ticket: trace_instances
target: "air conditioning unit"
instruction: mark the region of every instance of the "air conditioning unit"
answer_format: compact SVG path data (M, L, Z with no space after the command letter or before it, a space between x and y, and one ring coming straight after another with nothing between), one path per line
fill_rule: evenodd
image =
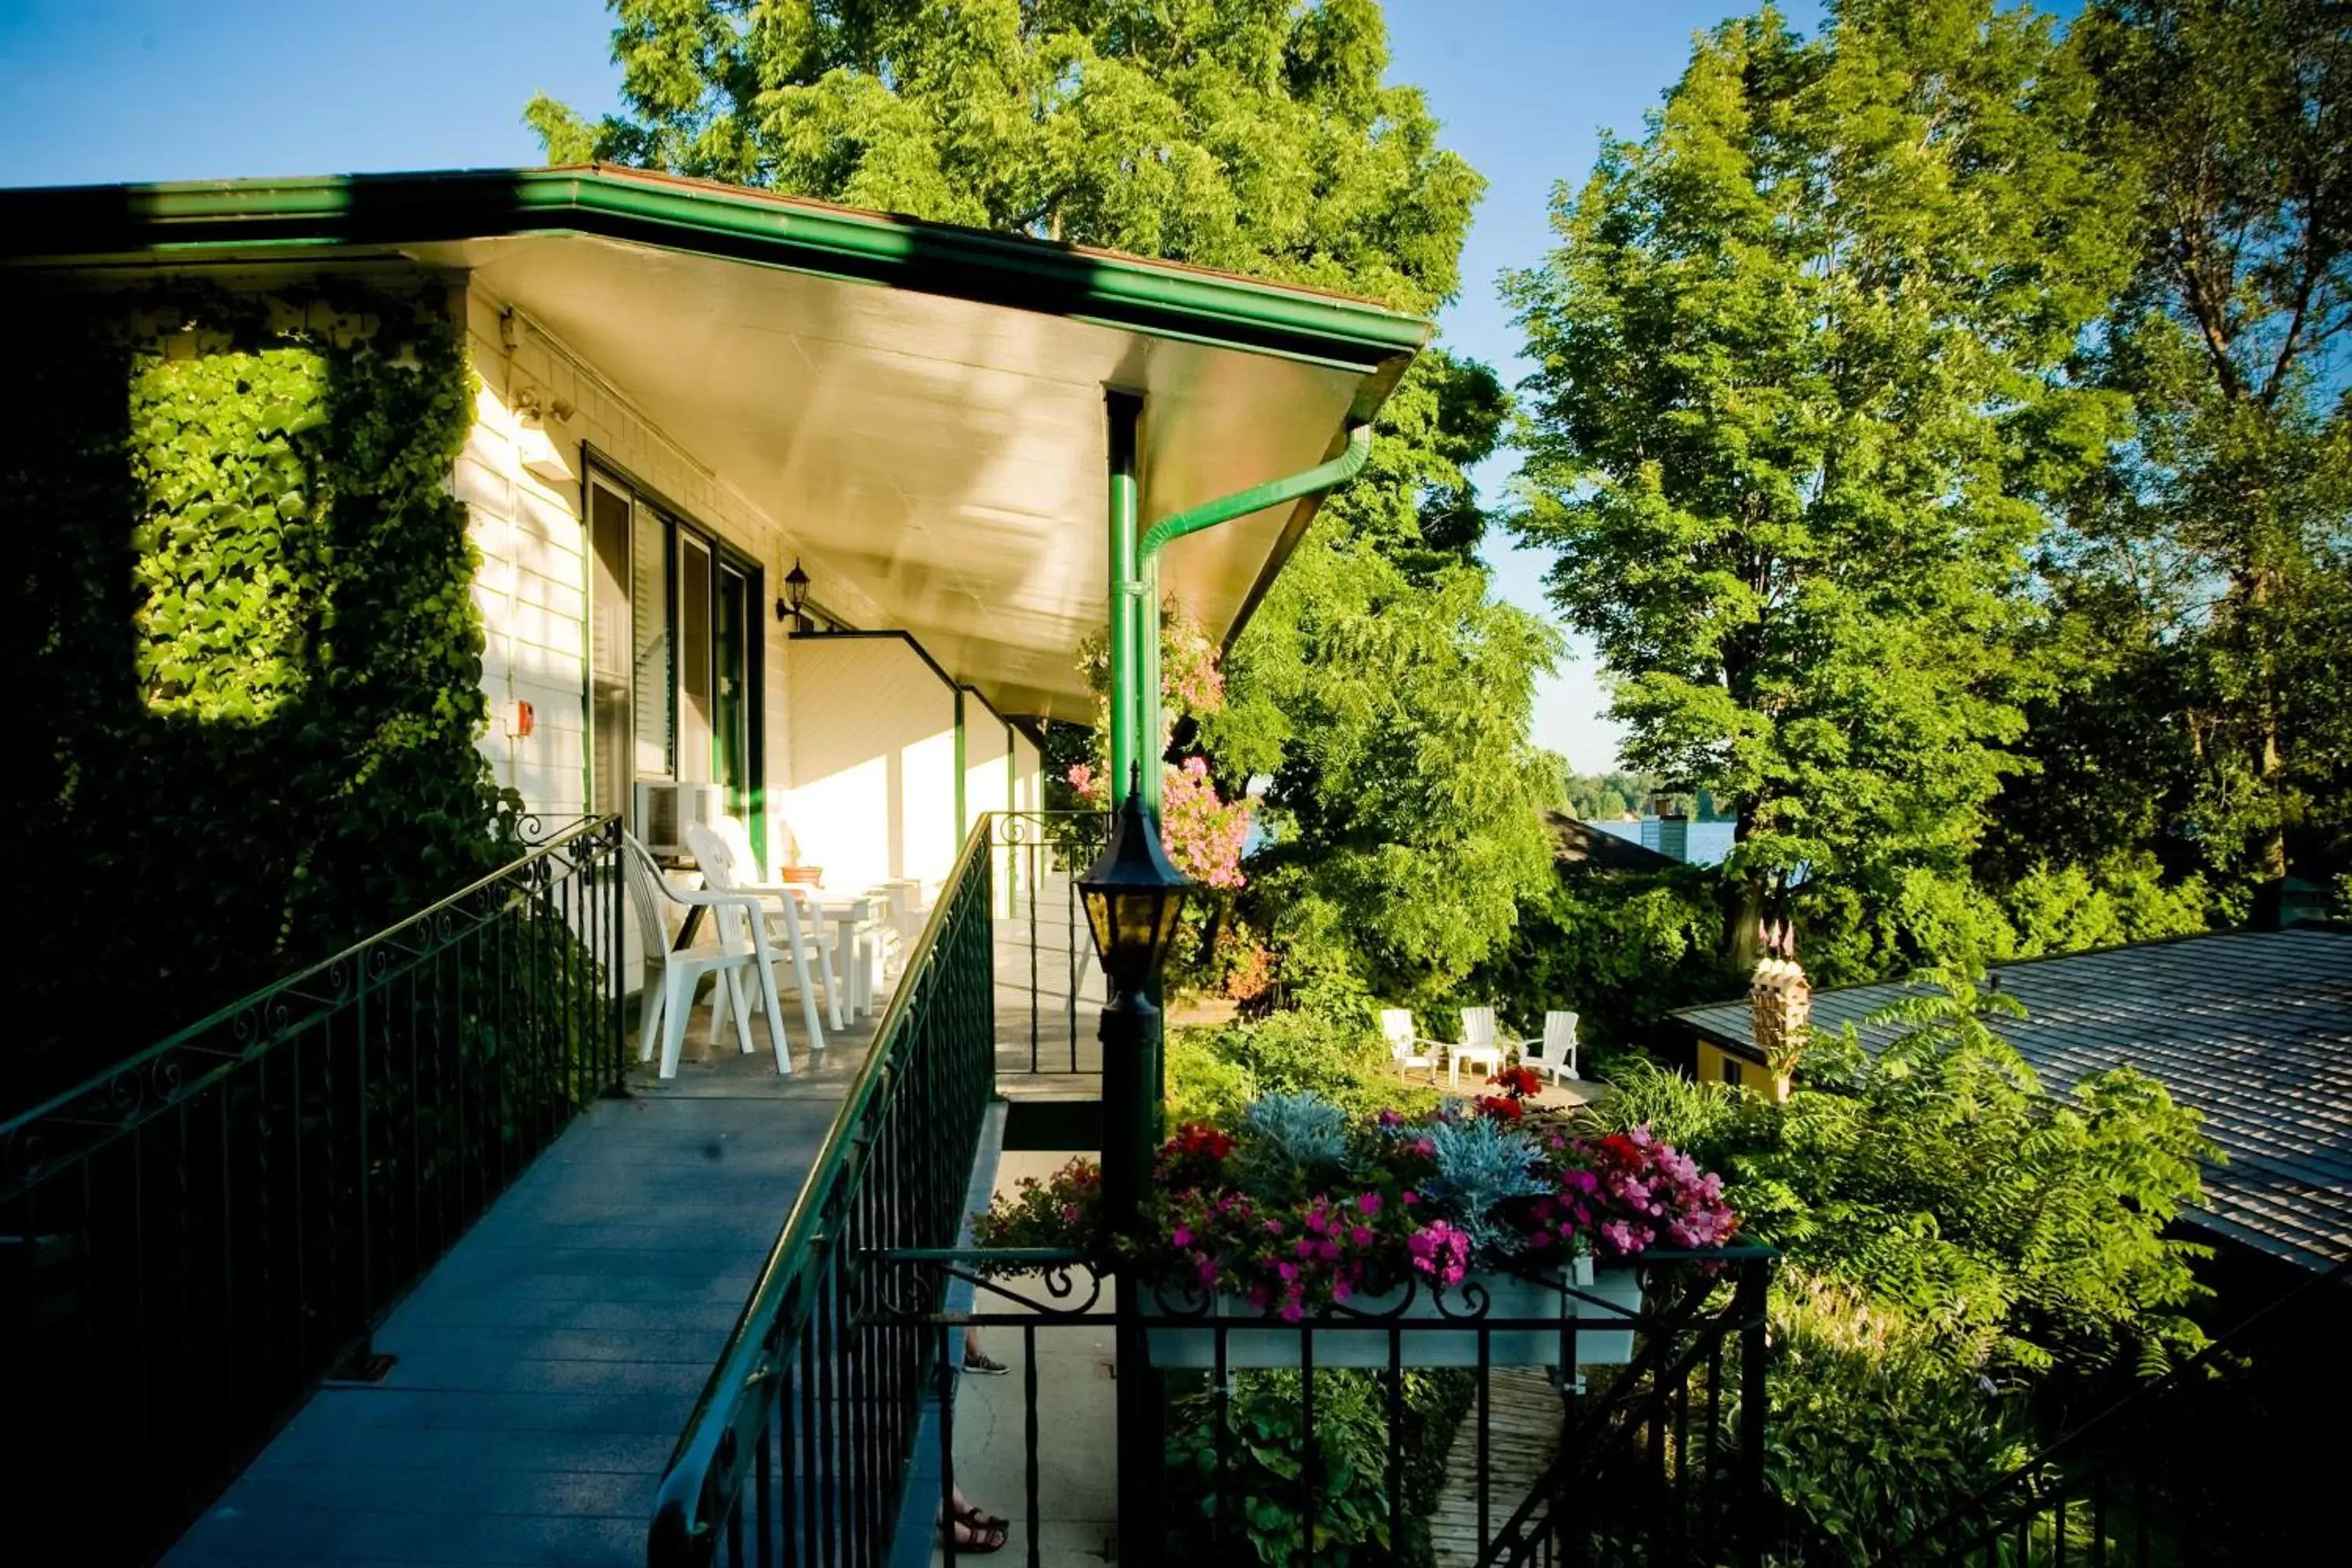
M639 781L635 784L635 819L639 837L649 850L657 855L686 856L684 831L689 825L710 823L727 811L725 786L717 784Z

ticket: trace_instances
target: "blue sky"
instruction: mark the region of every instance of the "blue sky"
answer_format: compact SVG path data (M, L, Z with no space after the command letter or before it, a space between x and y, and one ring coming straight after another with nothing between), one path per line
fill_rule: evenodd
M0 185L520 164L539 161L539 147L519 120L523 102L542 89L592 112L614 105L617 85L603 0L0 0ZM1684 65L1691 34L1746 7L1735 0L1389 0L1395 78L1423 86L1454 145L1491 182L1465 254L1463 297L1441 321L1448 342L1518 379L1515 332L1494 289L1500 271L1538 259L1549 241L1545 205L1553 182L1587 174L1602 129L1631 133ZM1535 737L1588 771L1610 765L1616 747L1592 665L1582 651L1539 691ZM1542 559L1495 542L1490 551L1503 595L1540 610ZM1782 8L1808 26L1819 11L1812 0L1795 0ZM1482 475L1490 489L1508 480L1507 460Z

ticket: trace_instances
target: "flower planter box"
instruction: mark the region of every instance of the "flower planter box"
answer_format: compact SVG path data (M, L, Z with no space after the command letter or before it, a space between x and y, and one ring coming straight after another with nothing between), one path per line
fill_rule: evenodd
M1384 1314L1395 1311L1401 1364L1414 1367L1476 1367L1480 1337L1463 1291L1473 1283L1488 1292L1485 1321L1577 1321L1574 1358L1579 1365L1622 1364L1631 1360L1633 1333L1629 1320L1642 1309L1640 1279L1631 1268L1609 1268L1596 1272L1589 1259L1578 1259L1569 1284L1609 1304L1604 1306L1513 1275L1475 1272L1447 1295L1444 1311L1426 1289L1416 1289L1401 1312L1395 1309L1404 1292L1357 1298L1347 1305L1370 1320L1364 1328L1312 1328L1314 1363L1317 1367L1383 1368L1390 1363L1390 1342ZM1213 1311L1197 1317L1169 1309L1145 1291L1140 1303L1144 1315L1172 1325L1147 1330L1150 1360L1160 1369L1213 1368L1216 1363L1213 1321L1227 1322L1227 1368L1297 1368L1307 1327L1270 1322L1265 1313L1239 1298L1220 1296ZM1487 1360L1494 1366L1557 1366L1566 1337L1557 1331L1519 1328L1489 1331Z

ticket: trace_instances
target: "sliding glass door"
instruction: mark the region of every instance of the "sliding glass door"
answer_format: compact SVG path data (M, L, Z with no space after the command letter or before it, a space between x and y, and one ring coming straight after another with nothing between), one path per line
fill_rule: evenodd
M712 617L713 708L712 712L712 779L726 785L731 813L749 821L756 818L751 795L756 784L752 770L751 682L750 662L752 634L751 582L747 573L722 560L717 571Z
M750 820L756 840L764 837L755 811L759 752L757 689L759 569L710 535L667 510L619 478L599 470L589 483L590 599L588 798L594 812L631 813L635 781L647 779L722 784L730 812Z

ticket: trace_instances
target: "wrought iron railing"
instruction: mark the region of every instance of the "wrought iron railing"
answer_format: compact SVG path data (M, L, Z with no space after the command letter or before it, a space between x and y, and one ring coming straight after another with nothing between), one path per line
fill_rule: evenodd
M989 824L984 819L969 837L905 966L875 1041L674 1451L659 1488L646 1550L653 1566L709 1563L722 1549L733 1563L878 1564L890 1551L933 1348L919 1329L875 1321L875 1276L859 1260L880 1249L943 1245L957 1236L993 1077L994 989Z
M2231 1379L2215 1373L2268 1361L2262 1347L2333 1344L2352 1312L2352 1259L2305 1279L2167 1373L2075 1425L2019 1468L1875 1561L1874 1568L2015 1568L2077 1563L2087 1568L2171 1568L2177 1564L2251 1564L2315 1560L2304 1542L2337 1543L2289 1462L2340 1412L2332 1405L2308 1412L2314 1422L2251 1419L2243 1408L2210 1415L2200 1406L2231 1397ZM2276 1495L2234 1495L2249 1472ZM2236 1462L2230 1480L2215 1475L2223 1444ZM2326 1376L2317 1362L2283 1373ZM2252 1370L2282 1376L2280 1369L2255 1364Z
M1739 1246L1701 1253L1659 1251L1624 1266L1643 1286L1636 1310L1563 1282L1528 1281L1509 1308L1475 1278L1452 1293L1402 1290L1296 1322L1216 1314L1211 1299L1183 1288L1117 1291L1077 1253L903 1247L882 1258L881 1321L917 1329L933 1343L936 1420L931 1489L901 1516L921 1527L945 1516L958 1488L953 1350L966 1329L982 1329L1018 1371L1024 1449L1013 1535L1035 1568L1047 1517L1070 1518L1072 1499L1048 1496L1044 1473L1070 1474L1069 1456L1041 1463L1041 1396L1049 1416L1074 1391L1040 1389L1040 1341L1076 1332L1098 1345L1121 1324L1119 1379L1146 1374L1152 1363L1169 1383L1168 1465L1145 1492L1167 1510L1147 1533L1164 1543L1165 1563L1453 1563L1489 1567L1572 1563L1758 1564L1771 1542L1764 1470L1765 1296L1774 1253ZM941 1310L950 1279L971 1293L970 1310ZM995 1443L1009 1439L1013 1414L998 1407L988 1417ZM1563 1296L1585 1315L1561 1317ZM1139 1349L1148 1367L1123 1364Z
M9 1474L31 1562L137 1562L162 1547L325 1375L368 1375L368 1336L384 1313L587 1101L618 1083L623 1068L618 822L602 818L557 828L516 861L396 926L233 1005L0 1127L0 1361L23 1458ZM102 1005L107 975L90 975L92 1005Z
M998 984L1009 998L1025 998L1026 1016L998 1048L1000 1069L1039 1076L1098 1075L1101 1067L1095 1026L1106 994L1076 887L1107 838L1109 817L1097 811L992 812L986 820L996 898L994 954Z

